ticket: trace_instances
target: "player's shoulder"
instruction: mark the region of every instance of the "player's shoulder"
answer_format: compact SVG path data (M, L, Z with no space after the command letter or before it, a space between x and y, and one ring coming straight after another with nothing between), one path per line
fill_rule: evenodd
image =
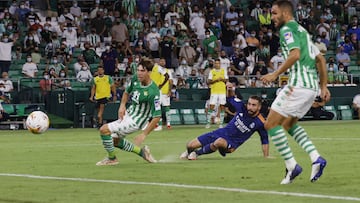
M257 118L260 122L260 123L264 124L266 120L266 119L260 112L257 116Z

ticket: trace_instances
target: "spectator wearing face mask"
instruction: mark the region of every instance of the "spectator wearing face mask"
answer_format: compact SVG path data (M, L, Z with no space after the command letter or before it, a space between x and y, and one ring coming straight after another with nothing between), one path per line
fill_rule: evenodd
M194 48L191 46L189 41L186 41L184 45L180 50L179 55L179 61L185 60L187 65L191 67L194 65L195 60L196 56L196 52Z
M285 61L284 57L283 57L281 49L279 48L276 55L271 58L268 66L268 72L270 73L275 71L279 69L279 65L278 67L279 62L282 63Z
M65 38L65 43L68 48L72 49L78 46L78 41L77 32L75 28L69 23L68 25L67 23L67 27L64 31L63 34L63 38Z
M50 78L49 72L48 71L44 71L42 75L43 75L43 77L39 82L40 89L42 97L42 101L43 100L45 104L47 100L47 95L48 95L52 88L52 82L53 82Z
M89 69L84 63L81 67L80 71L78 72L76 76L77 80L77 81L82 82L87 82L91 81L92 77L93 78L92 74Z
M112 27L110 31L112 38L115 42L122 43L127 39L129 39L129 32L127 26L119 19L117 19L115 24Z
M48 68L49 70L53 68L55 71L56 72L61 72L59 71L63 69L67 70L67 67L59 61L58 57L56 55L54 56L53 57L51 61L49 66L48 64Z
M71 84L68 78L66 71L63 69L62 68L59 72L58 76L60 76L57 79L57 84L59 87L71 89Z
M343 64L341 62L338 67L339 69L338 73L336 75L335 79L337 84L348 84L349 82L347 72L345 72L345 68Z
M106 44L105 49L104 53L103 51L102 53L100 59L101 57L101 64L104 68L105 75L115 76L115 70L118 65L118 57L117 59L118 54L116 50L112 48L113 47L109 44Z
M8 72L11 64L11 51L14 44L14 42L10 40L7 34L4 34L1 41L0 42L0 71L1 75L3 72Z
M23 63L22 72L24 77L29 78L35 78L38 71L37 65L34 63L32 61L31 55L28 55L27 57L27 61L24 65Z
M78 6L78 2L76 1L75 1L74 0L73 5L70 9L70 13L75 17L80 17L81 15L81 7Z
M19 22L23 23L23 25L26 25L26 20L27 20L26 16L30 11L30 9L25 7L25 3L23 1L19 4L21 5L16 9L15 13L15 17L17 18Z
M7 72L3 72L2 74L2 78L0 80L0 92L3 92L5 94L13 91L13 83L9 78L9 76Z
M324 42L321 41L321 37L318 35L316 38L315 45L320 51L322 55L325 55L327 51L327 48Z
M161 37L159 33L157 32L157 28L153 25L151 29L151 32L147 34L146 39L147 44L147 48L150 50L150 54L152 58L159 58L159 43L161 39Z

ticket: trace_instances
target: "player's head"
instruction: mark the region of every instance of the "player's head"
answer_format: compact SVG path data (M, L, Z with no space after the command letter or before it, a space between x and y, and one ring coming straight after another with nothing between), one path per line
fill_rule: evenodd
M166 62L165 58L161 57L159 61L159 65L165 68L166 68Z
M220 64L221 66L220 59L216 58L218 59L215 59L215 63L213 64L215 64L215 68L218 69L220 69Z
M101 66L99 65L97 70L98 74L98 76L102 77L103 76L105 71L103 66Z
M290 20L293 19L293 13L294 11L293 6L291 2L286 0L279 0L275 2L274 1L271 11L271 19L276 27L278 28Z
M260 97L255 95L249 97L246 107L247 105L247 110L249 115L255 117L253 116L257 116L260 111L262 103L262 101Z
M150 81L151 81L150 77L150 73L152 70L154 65L151 59L143 57L139 63L139 64L137 68L137 76L140 82L142 83L146 83L146 84Z

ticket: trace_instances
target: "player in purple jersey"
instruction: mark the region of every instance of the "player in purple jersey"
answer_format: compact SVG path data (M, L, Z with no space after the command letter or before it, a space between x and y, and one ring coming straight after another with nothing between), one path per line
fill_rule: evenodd
M228 153L232 153L242 144L252 136L256 131L259 133L262 145L262 149L264 157L269 157L268 134L264 127L265 118L260 114L261 104L261 98L257 96L251 96L246 104L242 101L232 95L226 99L235 107L237 113L231 121L224 127L202 135L191 141L187 145L187 150L181 154L180 158L183 159L196 160L198 156L212 153L218 150L221 155L224 156Z

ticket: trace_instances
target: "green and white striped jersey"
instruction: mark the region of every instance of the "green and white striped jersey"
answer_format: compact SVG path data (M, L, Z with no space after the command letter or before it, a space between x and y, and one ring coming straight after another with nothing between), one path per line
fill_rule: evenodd
M316 66L316 62L315 58L320 52L318 48L314 44L311 39L309 33L300 25L295 21L293 20L287 23L281 27L280 32L280 45L285 59L287 58L291 50L297 48L300 50L300 58L289 70L290 74L288 84L292 86L312 89L317 90L319 89L319 83Z
M157 117L161 116L161 112L160 93L159 89L156 84L152 81L148 86L142 86L136 75L132 77L132 78L125 91L131 96L131 104L127 111L128 115L141 127L148 121L150 117Z

